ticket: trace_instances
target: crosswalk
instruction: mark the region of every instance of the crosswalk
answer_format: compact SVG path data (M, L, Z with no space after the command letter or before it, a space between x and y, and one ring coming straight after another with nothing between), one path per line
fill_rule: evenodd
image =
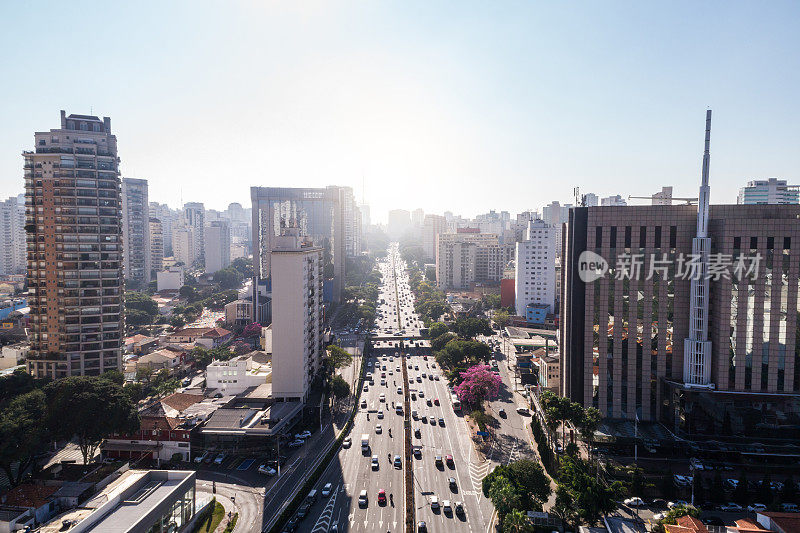
M329 500L311 532L311 533L320 532L327 532L331 524L337 496L339 491L337 486L337 490L334 490Z

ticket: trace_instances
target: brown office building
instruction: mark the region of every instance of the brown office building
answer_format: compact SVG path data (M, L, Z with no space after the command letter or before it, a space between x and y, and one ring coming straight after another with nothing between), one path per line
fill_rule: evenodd
M111 134L110 119L84 115L67 115L62 110L60 129L35 133L35 151L23 152L26 195L26 216L29 300L31 323L31 349L27 362L29 371L36 376L57 378L75 375L98 375L107 370L122 370L121 357L123 322L123 275L120 188L116 137Z
M684 344L690 337L690 280L680 278L689 266L678 259L692 254L693 239L698 236L698 206L680 205L672 206L588 207L572 208L561 239L564 247L561 302L562 394L586 406L596 406L607 418L660 422L680 436L734 435L767 438L797 438L800 433L800 358L798 280L800 265L800 205L711 205L707 218L711 263L730 263L729 277L710 278L707 315L703 315L711 357L702 361L709 379L699 384L686 376L703 374L684 362ZM592 252L607 260L608 270L601 278L589 282L581 277L581 253ZM638 276L627 260L619 264L618 257L639 254L642 259ZM621 277L620 265L631 275ZM655 267L653 276L647 280L651 267ZM735 269L744 264L749 271Z

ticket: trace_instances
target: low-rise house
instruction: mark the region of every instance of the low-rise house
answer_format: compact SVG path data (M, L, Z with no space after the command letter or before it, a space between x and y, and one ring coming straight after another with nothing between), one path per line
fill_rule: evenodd
M234 325L243 326L252 322L253 312L253 301L240 299L225 305L225 321L227 324Z
M218 347L231 341L233 337L233 333L223 328L191 327L181 329L167 335L162 338L162 344L192 344L204 347L210 349Z
M270 382L272 370L270 358L262 352L253 352L242 356L238 356L226 361L213 361L206 369L206 390L215 389L226 395L235 395L240 394L249 388L254 387Z
M3 346L0 350L0 370L15 367L25 360L30 349L30 346L26 343L18 343L11 345Z
M145 354L154 351L158 346L158 338L154 337L150 337L142 334L137 334L124 339L124 348L126 352L136 354Z
M124 371L126 379L131 380L135 379L137 371L142 368L146 368L156 373L164 369L168 370L171 376L181 376L191 366L188 359L186 351L172 346L167 346L159 350L136 357L131 358L126 361Z

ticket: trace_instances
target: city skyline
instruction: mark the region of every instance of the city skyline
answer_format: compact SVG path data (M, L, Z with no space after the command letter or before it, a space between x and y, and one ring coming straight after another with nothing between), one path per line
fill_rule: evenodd
M737 192L747 181L774 177L798 183L798 105L791 90L799 81L796 66L800 40L794 31L800 9L789 3L762 5L717 2L699 7L688 2L664 8L636 5L616 10L598 6L561 7L517 4L503 13L470 3L455 15L446 6L337 4L236 4L222 8L212 4L159 6L157 18L147 8L108 6L81 13L55 3L33 12L12 4L0 8L5 20L14 21L0 38L9 50L44 26L25 53L4 59L4 77L18 81L0 89L6 126L0 134L0 197L16 196L23 188L20 152L30 145L30 132L42 130L57 109L112 117L121 145L121 175L149 180L151 199L175 207L188 202L203 202L207 208L223 209L232 201L248 206L249 187L324 186L333 184L353 187L356 199L370 204L373 221L385 222L388 209L399 207L440 214L445 208L469 217L493 209L518 212L554 201L573 202L572 187L600 195L649 195L670 184L676 196L693 196L698 175L696 115L707 107L715 107L714 204L735 203ZM87 24L106 45L81 58L78 67L88 72L102 65L111 84L40 84L25 75L33 61L50 57L55 44L77 38ZM53 76L66 74L66 63L50 65Z

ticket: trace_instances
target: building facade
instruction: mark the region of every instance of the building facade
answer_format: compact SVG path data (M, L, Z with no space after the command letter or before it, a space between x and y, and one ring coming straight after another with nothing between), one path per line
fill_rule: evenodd
M438 235L437 242L436 262L437 286L442 290L452 289L463 290L471 289L477 282L499 282L502 278L504 268L509 259L511 247L506 248L500 245L497 234L484 234L470 228L461 228L458 233L443 233Z
M179 226L173 228L172 244L173 248L173 256L176 262L180 262L188 268L191 268L198 259L196 245L195 230L191 227Z
M222 220L212 222L205 229L205 271L210 274L225 268L231 264L231 236L229 222Z
M554 238L556 243L556 247L555 251L557 256L561 257L561 238L562 226L568 220L570 207L572 209L572 204L560 205L558 201L554 201L542 208L542 220L553 227L554 231ZM527 224L525 230L527 233Z
M710 279L707 328L709 381L698 385L692 377L694 371L684 360L684 339L690 338L690 281L681 276L688 271L698 222L696 205L579 208L571 210L564 241L565 255L562 270L561 337L562 341L562 393L583 405L597 407L606 417L661 421L680 434L726 434L776 436L795 435L800 413L800 344L797 333L800 256L800 206L776 205L716 205L709 208L707 236L710 243L710 259L731 264L730 274ZM604 259L609 270L597 280L585 282L580 271L596 259L590 252ZM643 260L622 259L635 254ZM639 274L628 277L632 267Z
M422 232L423 250L428 260L435 260L436 256L436 245L438 235L447 231L447 224L446 220L443 216L429 214L424 217Z
M176 210L171 210L167 204L160 204L156 202L150 202L150 216L156 218L161 222L162 226L163 244L164 242L163 251L164 257L169 257L173 255L172 246L172 242L173 226L177 225L178 214Z
M194 238L194 249L195 257L194 262L204 265L204 251L205 235L204 235L206 220L205 208L203 203L195 202L184 203L181 220L181 225L192 230Z
M535 220L529 222L525 241L516 243L515 274L515 304L516 314L528 318L529 323L544 324L544 319L541 315L556 312L555 305L556 293L555 264L556 230L550 225L541 220Z
M146 288L150 281L152 266L149 217L148 184L147 180L132 178L123 178L122 183L123 253L125 279L128 284L137 288Z
M110 118L70 114L61 111L61 128L35 133L35 150L23 152L25 177L27 245L31 351L27 362L29 371L35 376L57 378L75 375L98 375L108 370L122 370L122 345L124 318L123 295L122 218L116 137L111 132Z
M737 204L796 204L800 203L800 186L796 185L788 185L787 180L780 180L776 178L769 178L766 180L757 180L749 181L746 186L740 189L737 199Z
M155 276L155 273L163 270L164 248L164 239L163 226L161 222L158 218L150 217L148 222L150 238L150 249L151 255L150 266L152 274L151 278Z
M272 255L273 295L272 349L273 353L272 366L273 378L272 395L275 400L306 400L312 381L321 368L323 343L322 334L322 277L323 249L302 241L297 228L285 228L284 234L275 239Z
M24 274L26 270L26 244L25 221L25 205L24 196L21 197L11 197L0 203L0 275L13 274Z

